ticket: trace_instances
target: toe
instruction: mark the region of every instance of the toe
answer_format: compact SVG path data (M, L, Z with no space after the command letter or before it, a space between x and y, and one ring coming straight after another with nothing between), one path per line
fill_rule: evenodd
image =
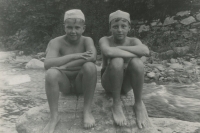
M144 129L146 127L146 123L143 122L142 125Z
M140 122L136 123L138 124L139 129L142 129L142 126Z

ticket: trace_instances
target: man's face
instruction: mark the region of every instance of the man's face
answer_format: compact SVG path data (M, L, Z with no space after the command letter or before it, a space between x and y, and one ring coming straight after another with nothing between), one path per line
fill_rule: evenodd
M84 22L80 19L68 19L66 20L64 26L65 24L65 31L68 38L68 39L72 41L76 41L76 40L80 39L81 36L85 29L85 27Z
M115 39L119 40L123 40L127 35L130 29L130 26L127 20L121 19L117 20L115 20L111 21L110 30L114 38Z

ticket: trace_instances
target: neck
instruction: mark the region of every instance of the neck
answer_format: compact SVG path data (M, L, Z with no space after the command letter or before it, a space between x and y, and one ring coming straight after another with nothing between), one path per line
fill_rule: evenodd
M123 40L119 39L121 40L115 39L113 38L114 43L120 45L124 43L126 39L127 38L121 39Z
M65 36L65 40L69 42L70 44L74 45L79 44L80 40L80 38L76 40L71 40L67 38L69 37Z

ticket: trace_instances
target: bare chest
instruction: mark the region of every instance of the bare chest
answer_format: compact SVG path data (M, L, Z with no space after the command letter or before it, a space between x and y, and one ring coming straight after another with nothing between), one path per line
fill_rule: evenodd
M59 51L61 56L72 54L77 53L81 53L85 52L86 49L85 48L83 44L81 45L80 43L79 45L73 46L67 45L63 45L60 47L60 51Z

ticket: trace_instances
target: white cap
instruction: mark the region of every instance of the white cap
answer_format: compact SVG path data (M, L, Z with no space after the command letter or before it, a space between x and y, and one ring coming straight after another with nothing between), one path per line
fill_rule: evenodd
M109 23L114 19L118 18L122 18L128 20L130 24L130 14L126 12L119 10L118 10L114 12L109 15Z
M72 18L76 18L83 19L85 22L85 17L82 11L78 9L74 9L66 11L64 17L64 21L67 19Z

